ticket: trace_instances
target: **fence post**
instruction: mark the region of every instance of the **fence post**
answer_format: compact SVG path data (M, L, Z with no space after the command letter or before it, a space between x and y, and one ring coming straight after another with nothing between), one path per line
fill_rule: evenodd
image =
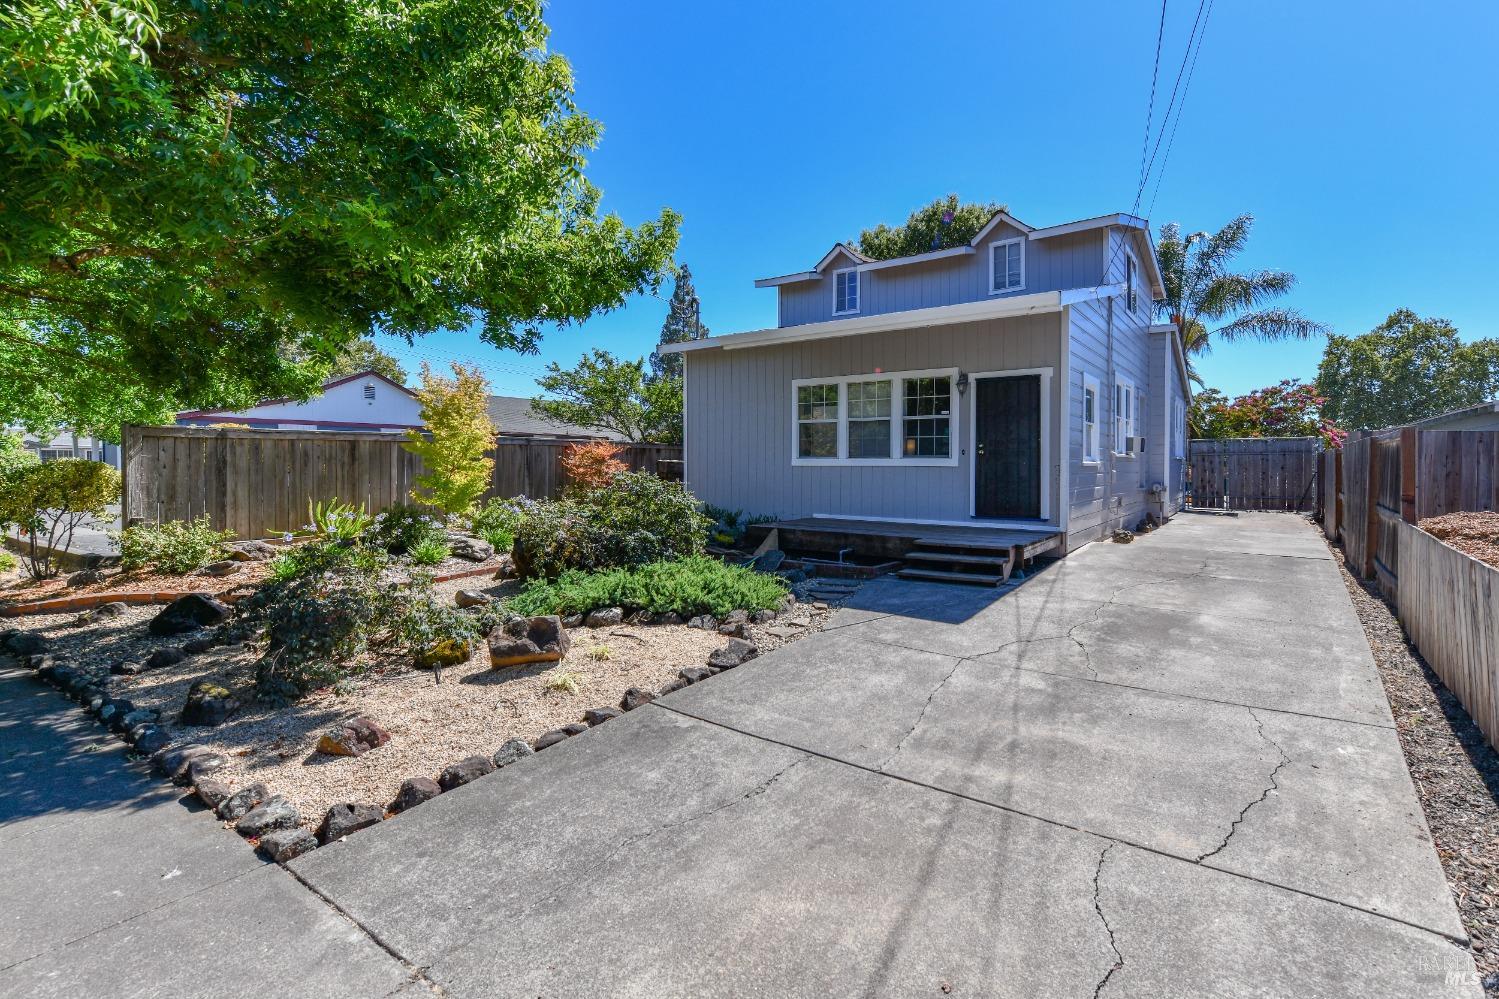
M1377 439L1371 436L1367 440L1368 447L1366 463L1367 487L1367 497L1365 511L1366 524L1362 525L1365 532L1365 544L1360 572L1361 579L1369 579L1374 577L1375 556L1377 552L1379 535L1380 463L1378 459Z
M1400 429L1401 479L1401 515L1404 522L1414 524L1418 521L1417 508L1419 434L1414 426L1407 426Z

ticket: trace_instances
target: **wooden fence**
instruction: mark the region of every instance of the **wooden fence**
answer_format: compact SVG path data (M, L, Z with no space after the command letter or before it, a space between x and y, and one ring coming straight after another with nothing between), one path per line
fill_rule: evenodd
M1239 510L1311 510L1316 497L1315 486L1321 445L1318 438L1297 438L1193 439L1189 449L1189 472L1193 506Z
M1499 749L1499 571L1473 558L1409 524L1398 523L1399 616L1413 644L1445 685L1458 697L1491 745Z
M393 434L242 430L181 427L126 427L123 450L124 493L122 517L164 522L207 516L215 528L232 530L240 537L257 538L299 528L307 521L308 504L334 498L363 505L372 513L408 499L424 464L401 446L402 436ZM568 482L559 460L569 441L499 437L491 454L495 459L493 481L485 496L555 498ZM681 448L661 445L626 445L620 456L632 469L650 471L667 479L681 480Z

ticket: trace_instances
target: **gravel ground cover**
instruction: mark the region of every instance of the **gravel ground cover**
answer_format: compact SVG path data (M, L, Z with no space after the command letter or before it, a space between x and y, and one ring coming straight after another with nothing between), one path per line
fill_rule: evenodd
M218 578L199 573L179 575L140 570L125 572L115 568L100 569L100 581L70 587L67 581L72 572L65 572L51 579L35 580L23 573L17 573L0 585L0 606L59 597L109 592L131 593L164 591L221 593L253 585L264 579L267 572L266 563L243 562L239 571L230 576Z
M1357 581L1342 562L1342 550L1334 545L1333 551L1369 643L1395 718L1399 739L1472 949L1487 995L1499 995L1499 754L1490 748L1462 705L1407 642L1398 621L1373 584Z
M728 636L683 625L624 625L568 629L573 646L560 664L492 670L482 642L467 663L435 673L411 668L404 660L370 658L367 669L337 690L328 688L282 708L254 700L255 650L241 646L217 647L176 663L111 680L110 694L130 699L137 707L158 709L175 743L196 742L227 756L231 765L214 775L235 788L259 781L297 806L305 827L314 828L331 805L345 801L388 805L406 778L436 777L443 768L471 755L490 755L510 738L532 741L544 732L581 720L587 709L618 706L625 689L634 686L654 691L676 678L680 668L702 666L710 653L728 643ZM48 636L53 654L85 667L107 667L112 660L143 660L156 649L181 646L192 635L158 639L145 629L160 607L138 607L112 618L76 627L74 614L30 617L23 626ZM181 726L176 719L194 681L208 677L232 691L245 705L225 723L214 728ZM331 756L315 751L321 734L355 716L368 716L390 732L390 743L357 757ZM771 623L749 627L747 635L764 652L819 630L828 618L828 604L800 603ZM518 584L479 577L437 584L436 591L449 599L460 589L477 589L499 599L514 592Z
M1426 519L1419 523L1418 527L1471 556L1492 566L1499 567L1499 512L1484 511L1480 512L1459 512Z

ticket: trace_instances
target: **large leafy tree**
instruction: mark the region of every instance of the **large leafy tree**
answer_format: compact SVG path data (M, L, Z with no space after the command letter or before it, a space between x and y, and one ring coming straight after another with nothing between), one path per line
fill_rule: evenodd
M701 322L700 301L694 287L689 268L684 263L678 269L666 319L663 323L659 343L664 344L682 343L710 335L708 327ZM681 378L683 370L682 355L674 353L663 355L653 354L650 360L653 379Z
M682 384L680 378L647 378L645 359L631 361L618 359L605 350L595 349L571 369L564 369L554 362L548 365L548 373L538 380L539 388L555 397L532 399L532 411L554 420L615 433L629 441L677 444L682 442Z
M1325 326L1303 317L1298 311L1268 304L1290 292L1297 278L1287 271L1266 270L1238 272L1231 269L1231 262L1246 246L1254 221L1252 216L1244 213L1214 233L1196 233L1184 236L1178 223L1167 223L1160 231L1157 251L1167 298L1156 306L1160 317L1179 325L1189 366L1193 358L1210 352L1215 341L1229 343L1250 339L1263 340L1310 339L1325 332Z
M571 68L548 50L542 0L307 0L208 4L185 0L99 0L87 4L25 0L0 7L0 366L0 422L41 423L58 416L88 431L182 406L237 406L268 396L312 393L344 346L375 330L406 337L473 326L496 348L534 350L542 322L570 324L658 285L675 247L677 219L670 211L633 229L599 211L599 193L583 177L584 158L601 129L573 105Z
M1464 343L1452 323L1442 318L1420 318L1412 311L1404 308L1391 314L1384 323L1365 334L1354 336L1330 335L1318 370L1317 389L1326 399L1323 410L1328 417L1347 429L1378 429L1397 426L1499 397L1499 340L1485 339Z
M1194 436L1211 439L1230 438L1318 437L1329 447L1339 447L1346 435L1330 423L1320 412L1326 401L1313 386L1302 384L1299 379L1286 379L1275 385L1256 390L1231 400L1213 388L1195 394L1189 421Z
M1005 210L1007 206L997 203L962 203L956 194L950 194L913 211L904 223L893 227L883 223L863 230L853 244L858 251L872 259L881 260L917 254L964 245L970 242L997 211Z

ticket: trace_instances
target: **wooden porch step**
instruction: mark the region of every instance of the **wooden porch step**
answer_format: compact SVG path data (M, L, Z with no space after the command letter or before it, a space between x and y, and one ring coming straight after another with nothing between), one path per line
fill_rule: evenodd
M978 555L955 552L914 550L904 555L907 561L937 562L988 567L1002 570L1004 565L1009 559L1009 550L1005 549L1002 556L997 549L994 554Z
M1003 576L979 573L953 572L909 567L898 571L896 575L900 578L927 581L976 585L996 586L1005 581Z

